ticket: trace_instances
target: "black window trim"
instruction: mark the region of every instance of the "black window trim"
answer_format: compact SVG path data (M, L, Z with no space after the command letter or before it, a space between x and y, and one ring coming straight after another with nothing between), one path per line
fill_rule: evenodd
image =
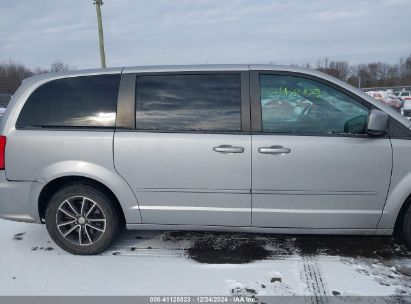
M115 127L116 131L125 130L131 130L135 128L135 94L136 74L132 73L122 73L120 81L118 98L117 105L117 109L116 122Z
M251 129L250 108L249 77L249 71L238 71L229 70L225 71L199 71L177 72L170 71L164 72L152 72L130 73L123 73L121 78L117 113L116 132L129 132L152 133L203 134L227 134L240 135L249 134ZM135 98L136 90L136 79L140 76L153 76L176 75L240 75L240 81L241 92L240 97L240 107L241 131L183 131L147 130L140 130L136 129L136 102ZM122 85L126 78L128 74L128 85ZM131 78L135 81L132 84ZM133 110L130 114L131 108Z
M399 122L390 116L388 121L389 129L389 135L390 139L394 139L411 140L411 130L407 128Z
M315 81L332 88L358 102L370 110L377 108L357 95L334 83L320 77L299 72L281 71L272 71L252 70L250 73L250 96L251 118L251 135L272 135L303 136L332 137L342 137L365 138L373 137L367 134L321 134L315 133L301 134L282 132L262 132L262 113L260 97L260 76L263 75L290 76L298 77ZM385 135L378 138L389 138L389 132Z

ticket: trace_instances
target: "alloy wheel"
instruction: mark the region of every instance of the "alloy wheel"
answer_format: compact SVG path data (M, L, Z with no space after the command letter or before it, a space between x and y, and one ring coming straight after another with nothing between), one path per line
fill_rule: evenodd
M94 244L103 236L106 229L106 217L101 207L94 201L89 198L82 196L76 196L67 199L61 203L57 210L56 219L57 228L63 237L70 242L76 245L82 246L86 246Z

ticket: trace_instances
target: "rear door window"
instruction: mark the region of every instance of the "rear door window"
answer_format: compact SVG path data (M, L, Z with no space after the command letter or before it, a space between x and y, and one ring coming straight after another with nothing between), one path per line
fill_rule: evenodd
M136 90L136 129L145 131L168 132L241 132L241 83L239 74L213 74L177 75L143 75L137 77Z
M120 75L103 75L76 77L54 80L43 85L34 91L27 100L21 112L16 125L17 128L78 127L78 128L97 127L114 128L116 115L118 91L120 79Z

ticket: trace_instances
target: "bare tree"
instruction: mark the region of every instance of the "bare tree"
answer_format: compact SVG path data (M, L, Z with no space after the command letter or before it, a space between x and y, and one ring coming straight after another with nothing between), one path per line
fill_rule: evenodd
M50 72L59 72L72 70L73 68L61 61L58 60L54 62L50 65Z
M411 86L411 54L407 57L400 58L396 64L391 64L380 62L373 62L365 64L350 65L347 61L339 60L331 61L327 58L317 61L315 65L308 63L302 65L307 68L314 68L328 74L347 82L355 86L361 85L361 87L376 87L399 86ZM20 85L22 80L35 74L73 70L76 69L59 60L52 63L49 70L38 68L32 70L21 63L17 63L10 60L0 64L0 93L4 93L13 94Z
M353 85L357 86L361 83L361 87L379 87L411 85L411 54L405 58L401 58L397 64L390 64L382 62L373 62L365 64L349 65L348 61L330 61L326 58L322 60L318 60L316 64L316 69L347 82Z
M331 61L329 64L329 69L334 70L336 74L336 77L340 79L345 81L347 79L349 70L349 65L347 61Z
M303 65L304 68L311 69L312 68L310 63L308 62Z
M41 74L46 73L52 71L52 72L72 70L76 68L70 66L66 64L61 61L57 61L51 64L50 70L39 68L31 69L20 63L12 62L14 61L10 60L6 62L0 63L0 93L13 94L21 84L22 80L35 74Z
M22 64L14 62L10 60L5 63L0 63L0 92L12 94L21 84L22 80L33 75L33 72L27 67Z
M411 77L411 55L410 55L406 58L400 58L399 69L400 75L403 77Z
M38 67L34 69L33 72L35 75L38 74L44 74L49 72L50 71L45 69Z

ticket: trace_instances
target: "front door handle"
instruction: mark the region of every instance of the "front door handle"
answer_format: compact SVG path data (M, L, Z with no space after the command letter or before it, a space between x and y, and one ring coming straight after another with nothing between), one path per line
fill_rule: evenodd
M282 146L278 145L274 145L272 146L266 147L262 147L258 148L258 152L264 154L286 154L291 152L291 150L290 148L286 148Z
M232 153L242 153L244 152L244 148L243 147L239 147L228 145L221 145L216 147L215 148L214 146L213 151L221 153L227 153L225 154Z

